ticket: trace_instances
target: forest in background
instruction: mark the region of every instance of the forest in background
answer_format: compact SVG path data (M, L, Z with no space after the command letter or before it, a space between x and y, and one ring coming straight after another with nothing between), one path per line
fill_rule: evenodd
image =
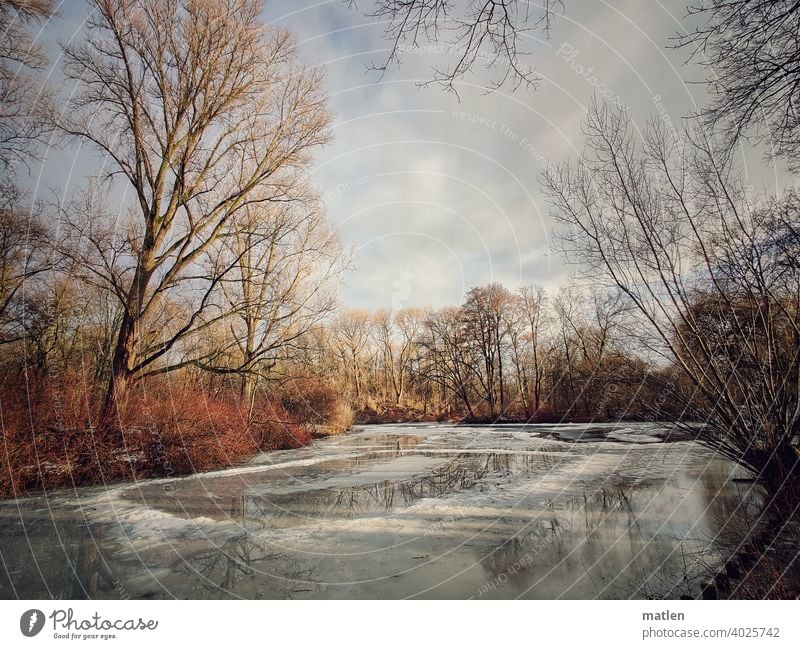
M374 312L345 309L317 332L315 340L307 346L309 354L306 364L320 375L335 377L335 382L355 410L357 421L441 420L481 422L514 421L608 421L657 418L659 410L668 411L655 393L663 394L666 384L678 388L677 378L655 362L646 362L630 348L625 334L625 307L616 293L596 293L590 295L573 285L564 287L551 299L541 286L530 286L513 293L497 282L469 290L462 305L433 309L409 308Z

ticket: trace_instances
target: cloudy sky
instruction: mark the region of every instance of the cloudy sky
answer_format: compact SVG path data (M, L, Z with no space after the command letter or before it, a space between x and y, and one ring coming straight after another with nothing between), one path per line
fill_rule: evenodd
M313 173L325 196L329 217L355 254L354 269L346 274L340 297L343 304L366 308L455 304L471 286L499 280L511 288L537 282L554 289L570 272L550 250L552 226L537 180L545 164L578 155L582 148L581 123L594 91L630 108L634 120L641 125L655 113L679 126L705 99L702 82L707 70L683 63L688 52L668 49L669 37L686 29L685 0L566 0L566 13L553 22L549 40L536 30L524 35L525 64L533 66L540 81L535 89L485 91L491 76L480 68L457 84L458 97L435 86L419 86L431 77L431 66L444 67L456 60L441 47L423 42L418 50L405 46L400 67L392 67L382 76L369 67L384 61L390 49L381 24L368 17L369 0L359 1L360 14L342 0L271 0L264 18L295 33L305 65L327 67L327 87L334 113L335 142L318 154ZM33 169L31 182L34 192L56 185L65 192L93 168L87 152L49 151L44 171ZM66 41L78 34L87 9L79 0L68 0L40 36L52 50L57 77L57 41ZM758 152L742 152L750 185L773 192L787 181L782 172L761 162Z

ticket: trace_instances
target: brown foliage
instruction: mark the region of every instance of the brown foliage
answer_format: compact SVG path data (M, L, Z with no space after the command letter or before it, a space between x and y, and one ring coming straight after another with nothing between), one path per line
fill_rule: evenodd
M22 384L5 381L0 396L0 414L2 418L2 466L0 472L0 497L20 496L38 490L152 477L168 477L233 466L261 451L299 447L312 441L310 431L297 423L281 406L264 401L258 404L255 420L248 425L246 411L236 394L212 393L190 382L181 385L162 380L146 382L138 386L118 414L118 429L112 432L97 428L97 388L79 376L66 375L62 377L27 377Z
M117 474L108 446L93 426L90 414L95 409L91 394L77 376L65 376L55 380L29 375L12 380L4 380L0 397L0 415L2 421L2 467L0 471L0 496L19 496L33 490L67 486L85 482L91 478L96 482L105 480L108 472Z
M298 420L304 422L313 428L316 433L323 435L337 434L347 431L353 424L353 413L350 407L330 384L319 377L299 376L290 381L284 389L281 399L282 406Z

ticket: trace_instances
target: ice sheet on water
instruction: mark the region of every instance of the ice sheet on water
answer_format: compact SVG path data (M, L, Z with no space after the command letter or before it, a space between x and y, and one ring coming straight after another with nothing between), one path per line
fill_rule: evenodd
M535 596L559 595L572 583L580 596L595 596L581 558L595 571L596 584L658 565L677 548L705 531L709 453L691 442L651 443L665 435L661 425L623 423L507 426L371 426L294 451L265 454L245 466L183 478L158 480L51 495L37 505L90 522L80 537L103 548L104 558L115 563L114 574L129 574L125 586L136 596L149 591L194 597L197 584L247 596L322 596L403 597L430 592L460 597L473 595L479 588L528 553L537 558L513 587L511 595L523 594L546 573L532 574L549 561L564 573L536 586ZM230 581L240 564L246 568L239 582ZM587 430L602 433L587 442L583 437ZM107 528L101 538L93 536L99 527ZM709 483L714 498L719 483ZM605 557L597 568L596 557Z
M420 435L420 427L376 426L356 430L351 435L318 443L302 451L304 457L293 459L286 453L265 454L260 463L182 478L153 480L82 495L70 503L91 520L115 520L118 539L137 551L160 543L198 539L224 539L242 533L243 523L223 508L233 499L256 497L278 509L292 511L293 503L284 499L295 495L303 507L291 526L249 526L248 531L280 542L281 538L299 539L322 526L329 530L386 524L386 520L413 519L409 530L449 516L474 516L481 511L491 517L532 501L559 498L575 494L616 471L621 465L630 464L630 457L602 444L575 444L565 440L584 439L587 431L596 431L598 427L579 423L555 426L431 427L421 440L410 437ZM331 502L343 494L356 503L365 489L371 489L369 498L379 504L390 500L388 516L344 515L331 509ZM626 427L604 427L603 437L626 443L656 439L650 426ZM400 496L387 497L388 490L397 488ZM311 515L313 508L323 509L323 515ZM403 446L402 439L411 440L407 448Z
M634 443L638 444L655 443L663 442L662 438L645 431L638 431L628 428L622 428L620 429L612 430L605 434L605 439L613 441Z
M366 469L352 474L343 474L317 480L312 483L308 483L300 480L293 484L272 485L267 484L250 487L245 493L249 495L282 494L305 492L312 490L339 489L369 485L392 481L403 481L408 480L425 472L436 466L441 465L444 460L440 457L430 457L415 455L406 455L373 465Z

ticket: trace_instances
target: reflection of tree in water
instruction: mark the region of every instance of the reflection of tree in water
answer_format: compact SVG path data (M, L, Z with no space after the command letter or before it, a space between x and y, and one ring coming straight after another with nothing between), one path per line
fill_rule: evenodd
M658 508L653 507L655 493L650 485L624 481L620 484L588 491L560 502L549 512L542 512L526 526L527 532L504 541L481 560L488 579L515 592L526 592L533 587L531 594L574 597L663 597L666 592L677 598L681 594L678 589L689 566L700 567L698 551L704 544L699 540L684 541L684 535L693 522L684 511L672 522L669 514L677 509L668 501L660 500ZM676 491L675 498L681 500L685 495Z
M499 477L536 471L545 471L553 466L554 459L546 455L518 455L498 453L475 454L463 453L421 475L402 480L388 480L367 484L293 492L285 494L253 495L243 496L246 519L265 527L283 523L288 524L302 522L303 518L351 517L383 512L392 508L406 506L422 498L434 498L473 488L489 476Z
M299 590L309 590L309 582L314 582L311 568L301 568L298 560L271 549L270 544L246 533L227 540L220 546L214 545L186 557L181 557L172 566L173 573L184 576L192 598L249 597L290 597ZM243 517L244 499L232 498L230 508L230 520L242 520L243 528L246 522Z
M578 496L568 499L565 504L565 509L572 514L572 526L582 525L587 543L601 540L600 530L609 528L610 514L615 513L622 513L625 517L624 525L632 541L638 542L642 535L640 525L632 505L631 500L635 487L622 485L606 488L601 488L590 494L584 492L582 496ZM576 521L576 515L581 522ZM613 521L617 523L617 517Z
M422 435L388 434L383 433L372 435L363 435L339 442L338 447L345 449L351 446L368 447L372 449L393 450L400 452L415 449L428 438Z
M188 587L189 597L201 599L208 598L239 597L256 598L261 597L276 598L280 597L291 598L295 593L315 590L313 569L301 566L300 560L270 550L269 544L258 540L247 534L227 541L223 544L181 559L172 566L175 574L184 575Z
M774 529L769 508L765 508L764 493L759 486L748 481L726 481L712 471L706 471L699 478L703 500L705 519L709 527L698 543L681 544L681 563L677 564L662 565L649 580L645 594L651 597L670 598L700 598L707 584L713 584L714 597L763 598L765 592L746 594L746 583L739 587L731 582L727 574L737 577L737 583L741 584L740 578L754 566L742 567L739 562L742 554L754 557L765 550L764 537L757 534L757 529Z
M488 581L493 582L501 586L509 586L515 591L522 591L535 580L538 568L548 570L551 566L551 558L563 556L563 542L562 535L564 531L562 524L555 515L548 514L547 518L537 519L529 523L524 530L505 540L483 557L481 563ZM542 557L545 549L548 553L546 561Z
M99 549L103 543L106 531L104 526L98 526L90 528L87 525L86 532L91 532L90 538L76 545L74 555L66 577L63 593L64 599L76 599L95 598L103 591L114 590L116 584Z
M97 597L119 596L115 580L104 553L108 525L91 525L81 518L76 519L51 515L46 509L18 513L13 519L3 512L0 521L3 537L0 559L4 568L0 577L0 599L83 599Z
M765 492L751 481L728 481L713 471L707 470L700 475L698 483L704 520L708 527L697 539L685 539L679 543L679 549L672 553L672 559L658 562L651 571L640 570L634 579L622 588L635 596L650 598L697 598L702 597L744 599L783 598L796 596L800 575L798 556L798 527L787 514L795 507L783 508L765 502Z
M272 528L283 519L296 523L298 518L306 517L310 519L358 516L407 505L421 498L436 497L472 488L489 475L500 476L544 466L550 461L542 456L517 457L507 454L491 453L487 454L462 454L422 475L399 481L388 480L376 483L266 496L247 495L232 499L229 514L230 520L239 522L244 527ZM246 534L176 562L172 569L178 574L185 574L193 597L251 596L292 597L294 593L314 589L313 569L286 554L276 553L268 544Z
M649 501L653 496L652 490L646 489L637 495L636 490L626 489L619 493L619 509L627 513L629 569L606 585L608 597L635 597L649 599L678 598L686 596L708 570L708 563L718 561L718 555L712 555L709 544L704 538L704 532L710 512L721 504L716 499L720 495L716 490L712 493L709 487L725 482L717 476L699 491L703 496L691 514L682 510L683 500L674 504L668 501L661 507L648 511Z

